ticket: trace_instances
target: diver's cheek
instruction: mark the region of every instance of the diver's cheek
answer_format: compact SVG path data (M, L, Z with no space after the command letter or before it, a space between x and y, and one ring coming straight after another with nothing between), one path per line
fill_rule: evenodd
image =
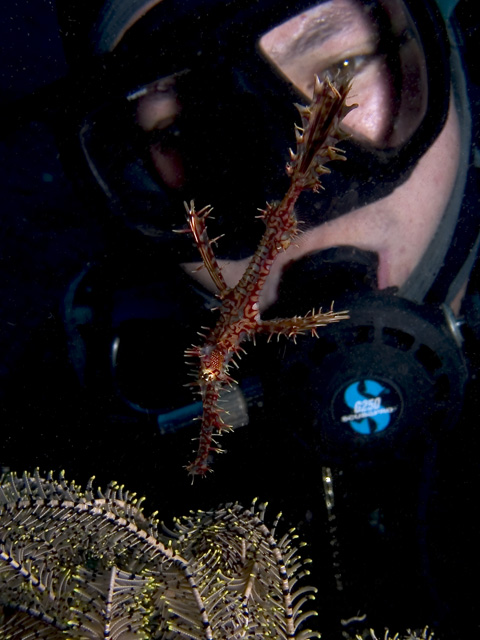
M172 189L180 189L184 184L184 169L182 160L180 154L174 150L164 150L158 145L153 145L150 150L151 159L156 171L165 185Z
M434 237L442 219L456 180L460 157L460 135L458 119L455 109L451 107L445 127L433 145L423 157L409 179L387 198L372 205L373 209L378 209L385 205L388 209L391 221L395 221L392 237L385 237L385 246L380 248L379 285L382 289L388 286L402 286L413 273ZM383 214L379 210L377 218Z

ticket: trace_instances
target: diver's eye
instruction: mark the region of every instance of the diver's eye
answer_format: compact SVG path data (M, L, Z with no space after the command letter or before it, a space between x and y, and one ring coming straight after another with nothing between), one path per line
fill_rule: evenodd
M346 58L343 58L338 61L331 64L326 68L319 69L315 74L322 80L326 77L335 78L339 72L343 72L347 71L349 76L353 80L358 75L362 73L373 62L376 57L376 54L367 54L363 55L357 55ZM309 91L308 96L313 92L313 81L308 85L307 90Z
M161 145L163 149L177 147L179 144L181 136L181 130L177 123L168 124L162 123L147 134L146 138L148 147L159 145Z
M350 77L362 72L372 60L373 55L354 55L356 56L349 57L334 65L328 70L331 73L336 73L343 70L343 71L348 70Z

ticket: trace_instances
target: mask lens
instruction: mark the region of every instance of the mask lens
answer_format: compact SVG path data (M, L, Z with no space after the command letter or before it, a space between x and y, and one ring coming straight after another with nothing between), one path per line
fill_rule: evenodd
M426 112L427 98L427 81L425 56L414 24L403 3L398 0L385 0L380 3L363 3L356 0L331 0L312 7L268 31L259 39L259 48L264 57L308 100L312 98L314 76L324 77L328 74L334 77L339 70L347 69L352 77L351 101L358 103L359 107L347 116L344 123L345 127L355 138L369 143L380 149L399 146L406 142L418 127Z
M384 197L403 181L441 130L446 117L449 91L448 52L442 28L428 11L423 12L423 2L414 5L415 22L402 0L329 0L315 4L308 0L297 0L294 4L268 0L261 3L247 1L248 10L227 18L222 11L226 3L212 0L217 12L203 14L196 40L189 33L167 21L170 12L162 2L152 23L135 25L120 46L103 76L108 79L105 94L100 82L102 105L86 116L80 138L83 152L95 179L109 198L110 207L130 227L175 244L178 252L192 251L192 243L173 231L183 224L183 201L193 198L199 203L214 202L216 214L211 224L211 236L222 235L235 219L235 234L227 234L219 248L225 258L244 258L256 250L255 235L245 214L253 205L274 199L287 189L285 166L293 139L293 123L299 119L292 103L311 101L315 74L321 79L346 69L353 79L349 102L360 105L346 116L343 126L352 136L347 153L348 161L334 171L339 187L329 191L336 196L323 199L322 214L325 220ZM317 206L305 205L317 220ZM425 51L420 42L429 43Z
M177 85L179 73L155 81L123 96L107 102L84 119L80 137L81 145L89 166L96 180L110 199L120 199L124 210L128 211L129 222L147 232L156 230L160 224L169 228L169 221L165 219L165 212L169 208L164 206L165 192L173 192L182 188L184 180L184 170L181 145L183 141L178 123L181 112L181 104L178 98Z

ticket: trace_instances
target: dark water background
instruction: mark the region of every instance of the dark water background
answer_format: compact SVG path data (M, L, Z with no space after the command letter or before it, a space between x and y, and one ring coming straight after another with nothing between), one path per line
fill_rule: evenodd
M0 103L2 110L0 159L1 219L0 242L0 394L5 394L8 380L38 328L48 323L68 282L99 247L98 228L89 217L88 209L74 193L71 182L66 178L58 156L58 150L53 132L40 109L28 101L30 96L64 77L67 72L54 3L42 0L34 2L3 3L0 25ZM23 118L19 121L14 117L23 112Z

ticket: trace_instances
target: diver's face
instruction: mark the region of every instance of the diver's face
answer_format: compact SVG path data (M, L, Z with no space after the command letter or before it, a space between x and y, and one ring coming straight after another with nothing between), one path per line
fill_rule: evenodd
M316 6L273 28L262 36L259 42L259 50L272 66L272 72L283 75L308 101L312 95L314 75L348 66L352 73L353 83L349 101L360 105L344 121L345 127L357 140L378 149L395 147L408 139L421 123L426 111L426 98L422 90L426 73L420 46L415 38L405 41L405 13L398 9L402 3L397 0L386 1L393 38L398 34L398 46L404 47L402 55L402 96L395 95L395 78L384 49L397 46L396 41L379 44L380 38L376 24L366 12L364 5L354 0L331 0ZM298 236L296 243L278 257L274 264L261 301L263 308L275 301L277 288L282 271L288 263L312 252L341 245L348 245L378 253L378 287L402 286L412 273L433 237L453 187L459 161L459 126L455 109L451 103L448 118L442 132L420 160L410 176L387 197L319 224ZM174 188L182 183L183 177L181 160L158 148L152 151L155 166L165 182ZM145 128L153 126L148 120L149 114L161 109L165 122L179 113L180 108L173 93L167 91L152 105L144 104L138 118ZM220 262L227 284L234 285L242 275L248 260L224 260ZM195 276L209 286L213 286L205 270L198 270ZM326 175L322 183L328 194L330 178ZM187 270L195 270L199 263L185 264Z
M313 7L264 33L258 43L259 52L272 67L272 71L294 85L306 103L312 98L314 76L346 67L351 71L353 82L348 102L360 105L345 117L344 128L365 148L394 149L407 140L422 122L427 110L426 69L421 42L411 33L416 30L404 10L402 0L383 0L382 7L388 23L387 37L366 5L355 0L331 0ZM381 289L392 286L401 287L411 275L433 237L455 182L460 150L458 118L452 101L448 118L441 133L420 160L408 179L386 197L342 215L330 215L328 220L309 227L285 253L280 254L274 264L261 301L263 309L274 302L281 273L288 263L314 251L347 245L378 253L378 285ZM182 113L182 106L168 80L140 101L137 113L138 124L146 131L165 129ZM151 158L158 174L166 185L174 190L181 190L187 183L182 156L174 149L158 144L150 146ZM248 260L219 260L228 285L233 286L242 275ZM213 287L206 270L195 270L200 263L185 264L207 287ZM334 189L332 177L323 178L325 197L338 195L328 191ZM401 83L395 76L401 73ZM215 204L215 193L210 196Z

